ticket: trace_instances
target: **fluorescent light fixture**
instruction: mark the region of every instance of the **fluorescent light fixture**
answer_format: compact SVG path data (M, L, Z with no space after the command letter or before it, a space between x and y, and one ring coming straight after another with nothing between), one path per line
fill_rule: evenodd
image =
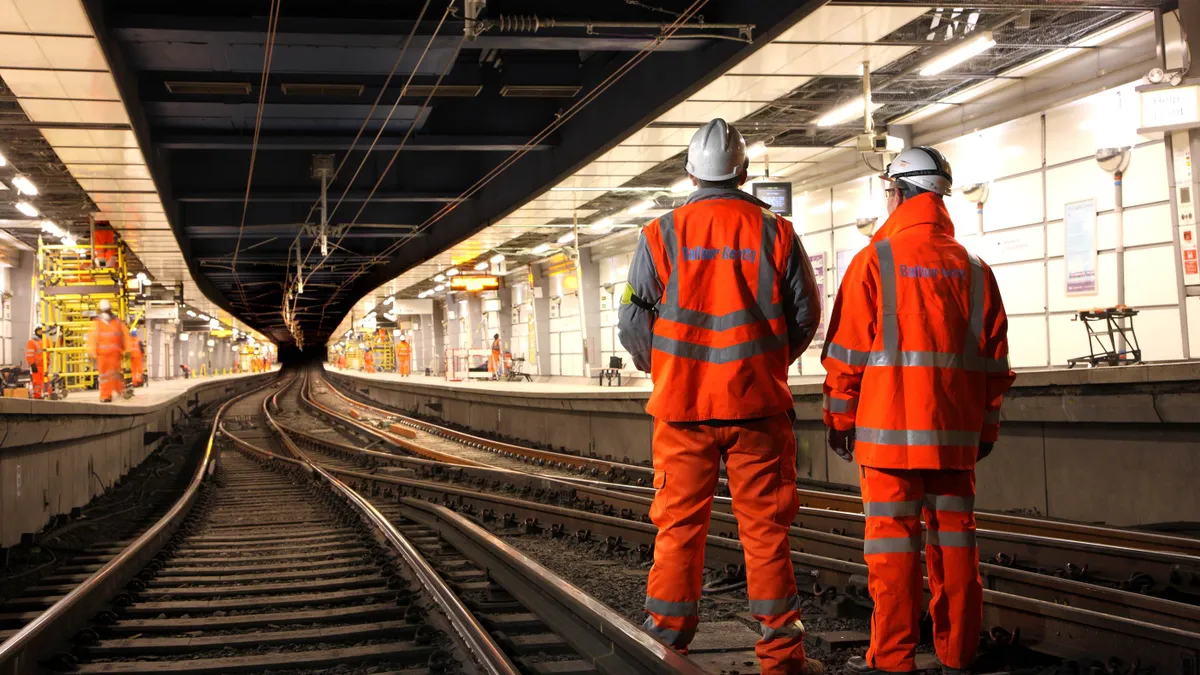
M136 278L139 282L146 283L148 280L148 278L144 271L139 271L136 276Z
M636 215L649 210L656 205L654 200L643 200L626 209L626 213L630 215Z
M435 287L435 292L441 292L445 290L445 286L444 284L440 284Z
M995 46L996 42L991 32L987 31L965 41L927 63L920 71L920 76L927 77L937 75Z
M459 270L456 268L451 268L446 270L445 274L447 277L451 277L455 276L459 274Z
M531 251L534 254L538 255L543 254L549 251L551 247L549 243L543 243L534 247Z
M31 204L25 201L18 201L15 206L20 212L29 217L37 217L39 214L39 210Z
M185 341L185 342L189 340L189 334L185 332L184 333L180 333L179 338L180 341Z
M220 323L218 319L211 319L209 323L210 329L220 329Z
M18 191L19 193L31 196L36 196L38 193L38 189L28 177L21 174L19 174L10 180L13 185Z
M204 321L209 321L210 319L209 315L204 314L200 314L199 313L198 318Z
M768 149L765 143L761 142L757 142L748 147L746 153L747 158L755 159L764 155L767 153Z
M207 343L207 346L211 347L215 345L215 340L211 339L208 339L206 345Z
M195 318L197 315L194 311L190 310L186 310L186 316Z
M833 126L861 118L864 112L864 100L861 95L848 103L833 110L820 117L816 122L817 126Z
M670 191L673 193L683 193L692 191L693 187L692 181L690 177L685 177L671 186Z
M477 271L483 271L488 269L490 263L484 261L477 264L474 268Z
M388 305L392 305L394 302L395 298L392 296L388 296L383 302L383 304Z
M5 157L1 154L0 155L0 167L6 166L7 165L7 161Z
M441 283L439 282L443 282L446 280L446 276L443 274L439 274L434 277L435 281Z
M576 237L575 233L572 231L565 234L559 237L556 241L556 243L561 244L566 244L571 243L575 241Z
M497 264L505 260L505 256L501 253L494 254L489 260L490 263Z
M590 233L598 235L608 234L610 232L614 229L612 218L606 217L590 225L588 229Z

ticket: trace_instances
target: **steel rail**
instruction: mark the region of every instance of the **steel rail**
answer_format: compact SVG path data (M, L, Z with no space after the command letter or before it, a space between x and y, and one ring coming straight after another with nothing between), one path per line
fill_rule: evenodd
M1200 557L1200 538L1184 537L1131 529L1013 515L986 511L976 511L977 523L985 529L1145 550L1173 552ZM385 408L351 398L341 391L326 378L322 378L334 394L353 404L396 419L400 422L446 438L484 449L512 453L573 466L587 465L614 471L624 471L642 478L641 483L648 485L654 471L649 467L536 449L495 441L413 418L400 411ZM862 504L860 495L813 489L798 488L802 506L825 510L835 510L862 515Z
M627 673L701 675L706 672L673 650L646 635L603 604L567 583L555 574L516 551L485 530L452 513L440 515L439 520L454 525L454 534L437 527L458 550L477 562L486 561L482 566L544 623L556 632L603 674L623 675ZM359 506L379 528L389 532L388 537L404 538L370 502L335 476L331 471L307 455L289 436L295 432L279 422L264 408L270 423L288 447ZM271 404L277 411L279 391L271 399ZM305 394L309 383L306 377L301 385ZM424 562L414 547L411 554ZM429 573L440 580L431 567ZM438 507L430 507L436 515Z
M226 411L237 402L277 383L277 377L265 384L228 400L219 407L200 462L185 491L168 512L121 552L11 637L0 645L0 675L23 675L39 671L39 661L47 659L48 653L84 627L96 613L107 607L113 597L124 592L125 588L167 543L179 528L198 498L203 481L215 468L217 461L214 451L214 442Z
M398 456L337 443L299 430L288 429L294 440L315 450L373 466L383 462L416 470L422 479L440 476L444 481L463 483L467 476L473 477L474 486L482 489L490 479L493 489L502 481L518 486L522 494L538 494L561 502L589 500L594 504L604 504L611 513L621 513L623 518L647 521L651 498L614 490L602 483L543 476L496 467L445 467L433 461ZM980 567L986 588L1105 613L1195 632L1200 630L1200 607L1071 579L993 564L984 561ZM792 526L789 533L793 550L844 560L861 560L863 544L862 538ZM738 527L727 497L712 514L711 527L713 532L732 538Z
M332 488L355 507L366 520L387 539L441 610L455 633L479 666L490 675L521 675L521 671L512 662L477 619L413 544L388 521L372 504L307 456L277 424L269 408L278 409L277 399L286 387L263 401L263 413L267 422L286 448L307 465Z

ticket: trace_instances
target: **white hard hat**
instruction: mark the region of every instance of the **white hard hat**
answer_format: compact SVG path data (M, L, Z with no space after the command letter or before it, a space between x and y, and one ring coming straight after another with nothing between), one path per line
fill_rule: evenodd
M112 307L110 301L106 299L102 299L99 303L99 310L103 312L107 311L111 311Z
M747 167L746 152L746 143L741 133L722 119L717 118L701 127L692 137L687 156L686 171L698 179L709 181L722 181L734 178Z
M886 168L882 178L891 181L900 181L920 189L945 196L950 194L953 181L950 164L940 152L928 146L919 146L903 150Z

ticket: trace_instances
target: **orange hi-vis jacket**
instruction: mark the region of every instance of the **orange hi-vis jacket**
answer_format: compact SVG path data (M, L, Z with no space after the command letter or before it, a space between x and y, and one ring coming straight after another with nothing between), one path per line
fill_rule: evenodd
M132 348L132 339L126 325L118 318L114 317L107 323L98 317L93 320L93 326L86 339L86 350L89 355L98 360L107 360L111 364L115 358L118 367L120 357Z
M655 386L645 409L658 420L676 422L765 418L792 409L793 399L787 383L787 368L810 344L820 320L820 300L811 265L790 222L770 212L766 204L737 189L708 188L695 192L684 205L650 223L643 231L630 270L629 282L619 313L620 339L639 369L650 372Z
M411 356L411 347L409 343L405 341L403 341L397 344L398 355L403 358L407 358Z
M849 266L835 301L822 360L826 372L824 418L827 425L840 430L856 429L855 457L862 466L889 469L974 469L979 443L996 441L999 427L1001 398L1016 379L1008 364L1007 319L998 286L990 268L954 239L954 228L940 196L925 192L901 204Z
M43 353L44 351L41 339L32 338L27 341L25 356L26 363L31 366L36 366L36 370L41 371L43 367Z

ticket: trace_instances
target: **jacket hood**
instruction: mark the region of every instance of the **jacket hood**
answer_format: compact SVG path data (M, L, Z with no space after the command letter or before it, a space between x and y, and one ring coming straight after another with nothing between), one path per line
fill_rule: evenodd
M953 237L955 233L955 229L941 196L933 193L925 192L905 201L891 214L884 224L872 237L872 243L886 239L905 230L918 225L931 224Z

